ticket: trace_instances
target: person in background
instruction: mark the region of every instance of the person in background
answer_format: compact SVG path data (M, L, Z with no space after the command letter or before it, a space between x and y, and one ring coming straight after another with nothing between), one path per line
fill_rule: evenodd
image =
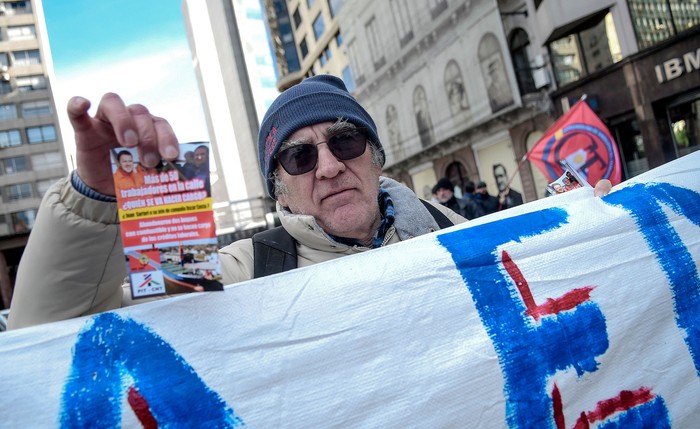
M193 168L187 172L187 179L199 178L205 182L205 190L209 196L211 193L210 171L209 162L209 148L205 145L200 145L194 150L193 157Z
M500 210L504 210L510 208L523 204L523 200L522 195L518 192L507 186L499 195Z
M196 169L194 157L194 151L187 151L184 155L184 163L178 167L180 171L181 171L185 178L194 177Z
M468 181L464 183L463 187L464 189L464 193L463 198L473 200L475 199L475 186L474 182L470 181Z
M454 184L447 178L441 178L432 189L433 194L435 195L439 203L453 211L460 214L468 220L475 219L483 214L479 206L468 197L464 199L457 198L454 193Z
M486 215L497 212L500 208L500 204L498 199L488 193L487 186L485 182L479 181L476 186L476 190L475 197L474 201L481 209L484 215Z

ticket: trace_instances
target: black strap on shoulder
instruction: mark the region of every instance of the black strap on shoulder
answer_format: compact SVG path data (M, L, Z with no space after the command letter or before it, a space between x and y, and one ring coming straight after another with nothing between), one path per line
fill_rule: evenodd
M422 199L419 199L428 210L435 220L440 228L440 229L444 229L450 227L455 224L449 220L445 214L444 214L430 203Z
M290 270L297 267L297 261L296 240L281 226L254 234L252 238L254 251L254 278L258 278Z

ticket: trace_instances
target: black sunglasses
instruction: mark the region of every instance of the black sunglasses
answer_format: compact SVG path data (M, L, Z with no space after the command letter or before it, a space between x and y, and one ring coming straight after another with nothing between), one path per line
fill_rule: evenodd
M317 145L321 143L326 143L330 151L338 160L345 161L359 157L365 152L367 144L368 134L366 130L357 128L352 130L342 131L329 137L326 142L300 144L292 146L277 153L275 158L289 175L300 175L308 172L312 170L316 167L318 160L318 150Z

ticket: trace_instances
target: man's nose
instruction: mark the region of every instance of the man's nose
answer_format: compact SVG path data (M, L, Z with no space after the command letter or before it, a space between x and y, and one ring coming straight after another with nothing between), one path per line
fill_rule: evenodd
M330 178L334 177L346 168L344 163L336 158L329 149L327 143L321 143L317 145L318 154L318 158L316 170L316 178Z

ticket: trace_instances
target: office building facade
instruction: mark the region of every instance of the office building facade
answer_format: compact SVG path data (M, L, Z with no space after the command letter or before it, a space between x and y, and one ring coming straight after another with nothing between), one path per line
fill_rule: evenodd
M9 307L16 269L34 222L42 196L54 182L66 175L68 170L49 79L50 53L42 33L44 29L41 5L38 1L0 1L0 290L3 308Z

